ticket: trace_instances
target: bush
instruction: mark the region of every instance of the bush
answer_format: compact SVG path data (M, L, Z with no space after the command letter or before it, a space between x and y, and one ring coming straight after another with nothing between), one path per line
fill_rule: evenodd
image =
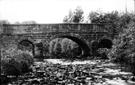
M131 21L130 22L127 26L126 26L121 33L120 32L118 36L114 41L114 45L110 52L108 53L109 57L113 60L121 63L125 63L125 64L130 66L132 70L135 70L135 22Z
M50 42L49 51L53 59L54 57L57 58L69 58L67 57L71 58L75 57L75 56L77 52L75 53L76 50L79 51L75 48L78 48L77 44L71 40L66 38L58 38L54 40L53 40Z
M98 51L98 53L102 59L109 59L108 56L109 49L105 48L99 48Z
M13 51L13 48L10 48L10 51L8 51L6 50L3 56L0 57L2 57L1 60L1 71L3 74L10 75L20 75L29 71L31 66L33 63L33 58L28 52L24 52L20 50L14 49Z
M6 60L2 60L1 65L1 70L2 74L9 75L21 75L22 74L21 69L21 64L13 59L4 59Z

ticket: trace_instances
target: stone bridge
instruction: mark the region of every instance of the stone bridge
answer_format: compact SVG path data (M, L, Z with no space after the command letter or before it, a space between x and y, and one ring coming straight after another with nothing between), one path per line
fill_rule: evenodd
M42 47L44 47L44 48L48 45L50 41L56 38L66 38L70 39L78 44L82 50L82 54L83 56L87 56L92 54L93 55L95 50L98 48L111 48L112 44L112 39L113 39L115 35L113 31L113 25L111 24L84 24L86 23L80 24L76 24L63 23L59 24L24 24L18 24L20 25L14 24L6 25L6 24L1 26L2 30L3 29L1 33L0 40L1 41L3 46L9 46L12 44L14 44L18 46L21 43L25 41L29 42L32 45L33 49L33 55L36 57L41 57L42 55Z

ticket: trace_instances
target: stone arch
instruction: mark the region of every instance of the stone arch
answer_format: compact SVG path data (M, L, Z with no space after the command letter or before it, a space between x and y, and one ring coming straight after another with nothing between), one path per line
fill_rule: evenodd
M28 49L31 45L32 49L31 47L32 51L33 57L35 53L34 50L34 45L32 41L31 43L31 41L27 39L24 39L19 42L18 43L18 49L20 49L20 46L23 45L27 47Z
M49 39L48 43L52 40L58 38L65 38L69 39L73 41L79 45L82 51L81 57L82 56L89 56L90 54L90 49L86 42L84 42L86 41L81 38L76 36L66 35L61 35L59 36L53 37Z
M104 39L102 39L99 41L98 48L106 48L110 49L111 48L113 44L111 40L106 38Z

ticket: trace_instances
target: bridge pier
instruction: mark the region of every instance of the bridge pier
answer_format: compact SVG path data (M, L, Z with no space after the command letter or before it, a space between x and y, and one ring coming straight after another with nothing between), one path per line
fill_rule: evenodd
M91 44L91 52L92 56L97 56L98 55L98 51L97 53L99 42L97 41L92 41Z
M34 51L35 55L34 53L34 59L37 61L43 61L44 57L43 56L43 44L41 43L36 43L35 46Z

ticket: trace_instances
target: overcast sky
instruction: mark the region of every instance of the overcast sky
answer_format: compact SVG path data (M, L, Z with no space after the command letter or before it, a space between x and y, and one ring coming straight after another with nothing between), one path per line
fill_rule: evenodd
M33 20L37 22L38 23L61 23L63 20L64 16L68 14L69 9L74 10L77 6L81 6L85 14L83 15L87 16L91 11L102 10L104 12L110 12L116 10L121 12L125 12L125 8L127 7L127 11L132 12L133 12L134 8L134 0L0 0L0 19L3 20L7 20L12 23L16 22L17 21L21 22L26 21Z

